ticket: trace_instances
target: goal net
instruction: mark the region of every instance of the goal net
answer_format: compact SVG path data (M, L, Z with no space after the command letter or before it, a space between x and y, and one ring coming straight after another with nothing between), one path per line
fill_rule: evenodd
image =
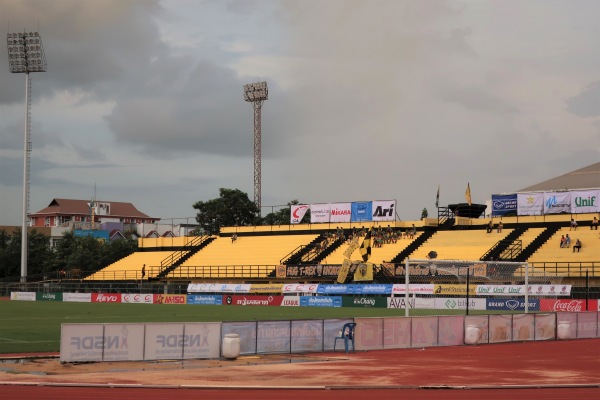
M529 312L540 311L540 299L554 299L570 291L570 287L561 286L562 277L558 275L541 274L526 263L497 261L435 260L437 259L413 260L407 259L403 266L396 269L396 276L404 274L404 284L394 285L394 296L390 299L391 307L406 308L406 315L442 315L514 312Z

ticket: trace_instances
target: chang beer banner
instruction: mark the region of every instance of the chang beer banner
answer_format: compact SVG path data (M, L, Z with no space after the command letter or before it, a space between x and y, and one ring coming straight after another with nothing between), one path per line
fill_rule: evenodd
M518 215L542 215L544 211L544 193L517 193L517 201Z
M372 202L353 202L351 205L351 222L371 222L373 213L372 212Z
M291 205L290 208L290 224L299 224L308 210L309 209L309 205Z
M583 191L571 191L571 213L593 213L600 212L600 190L589 190Z
M571 213L571 192L544 192L544 214L552 214Z
M387 297L365 297L367 296L359 297L355 297L344 296L342 299L342 307L349 307L372 308L387 308Z
M498 216L517 215L518 205L517 194L510 194L508 195L492 195L492 216Z
M311 223L329 223L330 219L330 213L331 211L329 202L326 204L311 204L310 209Z
M351 203L333 203L331 205L330 222L334 223L337 222L350 222L351 218L352 210Z
M63 293L57 292L53 292L45 293L37 292L36 295L36 301L55 301L62 302L63 300Z
M380 201L382 200L372 201L372 207L373 211L372 216L372 221L395 221L395 212L396 200L388 200Z

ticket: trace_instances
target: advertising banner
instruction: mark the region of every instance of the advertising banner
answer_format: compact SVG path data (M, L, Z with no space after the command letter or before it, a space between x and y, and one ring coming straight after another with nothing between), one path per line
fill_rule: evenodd
M202 338L184 335L184 323L157 323L155 324L146 324L145 333L145 339L144 360L179 359L183 359L183 350L184 346L198 346Z
M346 296L342 298L342 307L349 307L372 308L374 307L379 308L387 308L387 297L365 297L367 296L359 297L354 297Z
M410 336L411 328L411 318L385 318L383 321L383 348L409 348L410 346L411 334Z
M513 299L493 298L487 298L486 302L486 309L489 310L519 311L525 311L525 302L524 298ZM529 299L528 304L528 311L540 311L540 299Z
M104 328L103 324L61 324L60 359L61 362L98 362L102 361L104 337Z
M577 339L586 338L595 338L599 336L600 332L598 332L598 312L581 312L577 314Z
M290 330L291 326L290 321L259 321L257 325L257 354L289 353L291 345Z
M46 292L48 293L41 292L37 292L36 295L36 301L55 301L62 302L63 300L63 293L61 292Z
M563 312L578 312L590 310L597 310L598 304L598 299L591 299L587 301L587 305L585 299L566 299L562 300L546 299L540 299L540 311Z
M253 293L282 293L283 287L285 285L281 284L274 283L272 284L251 284L250 288L250 292Z
M600 190L589 190L583 191L571 191L571 213L595 213L600 212Z
M351 205L351 222L371 222L372 218L372 202L352 202Z
M217 322L206 322L204 323L186 323L184 327L184 350L183 359L214 359L220 357L220 353L221 323Z
M121 302L124 303L150 304L153 304L155 295L147 293L145 294L136 294L129 293L125 294L121 294Z
M227 295L223 297L223 304L228 305L251 306L280 306L284 296L275 296L257 295L255 296L251 295Z
M434 293L434 284L409 284L409 294L430 294L430 295ZM406 284L393 284L392 294L397 295L404 295L406 291Z
M300 297L298 296L284 296L282 302L281 301L281 306L293 306L297 307L300 306Z
M551 214L570 213L571 209L571 192L545 192L544 195L544 214Z
M223 301L221 295L205 295L191 294L187 296L187 304L204 305L222 305Z
M365 350L378 350L383 348L384 330L384 318L355 318L354 320L357 324L355 331L355 348L360 351Z
M117 293L93 293L92 296L92 302L109 303L121 303L121 294Z
M436 346L438 343L438 316L433 317L416 317L412 318L411 333L411 347L427 347Z
M323 320L296 320L298 321L291 320L291 353L297 353L316 352L323 351Z
M518 205L517 194L510 194L506 195L492 194L492 217L498 216L517 215L518 209Z
M544 212L544 193L517 193L518 211L518 215L542 215Z
M221 341L228 334L238 334L240 339L240 354L256 354L256 337L257 321L251 322L223 322L221 328Z
M391 294L393 285L391 284L318 284L317 293L324 294Z
M516 315L513 315L513 319L512 332L513 341L530 341L535 339L535 314L520 314Z
M408 299L408 303L406 302L405 297L387 297L388 308L397 308L404 309L408 306L409 309L434 309L434 298L413 297Z
M438 316L439 337L438 340L440 346L455 346L464 344L464 316L460 315L454 316Z
M193 283L188 285L187 292L190 293L248 293L250 289L250 284L230 284L208 283Z
M351 216L352 212L351 203L332 203L331 206L330 222L334 223L337 222L351 222Z
M26 301L36 301L36 292L11 292L11 300Z
M535 296L571 296L571 289L572 285L564 285L561 284L557 285L528 285L528 294Z
M290 208L290 223L293 224L299 224L308 210L309 209L309 205L291 205Z
M440 298L436 297L434 300L434 309L453 310L466 310L467 306L467 302L466 298ZM468 306L470 310L486 310L486 302L485 298L469 298Z
M338 296L300 296L300 306L305 307L342 307L342 298Z
M372 207L373 211L372 216L372 221L395 221L395 212L396 200L388 200L380 201L382 200L377 200L372 202Z
M104 348L103 361L135 361L144 359L144 338L145 324L140 323L138 324L105 324L104 329Z
M330 218L330 203L324 204L311 204L310 207L311 223L328 223Z
M525 296L525 285L476 285L476 295L485 296Z
M340 271L341 265L290 265L285 267L286 269L286 277L312 278L313 277L337 277Z
M534 320L536 330L535 333L535 340L552 340L556 339L556 314L552 313L545 314L537 313Z
M510 342L512 339L512 315L489 315L489 343L495 343Z
M157 304L186 304L187 302L187 295L181 294L160 294L158 295L154 295L154 302Z
M63 293L63 301L66 302L91 302L92 300L92 294L90 293Z
M315 293L317 292L318 284L300 284L295 283L291 284L287 284L283 285L283 293Z
M451 284L436 284L435 286L434 293L438 295L467 295L467 285ZM469 295L475 295L475 291L476 287L472 284L469 288Z

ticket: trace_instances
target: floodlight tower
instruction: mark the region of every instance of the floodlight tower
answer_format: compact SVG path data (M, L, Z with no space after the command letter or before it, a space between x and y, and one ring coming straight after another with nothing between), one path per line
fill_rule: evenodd
M30 72L45 72L47 68L45 56L42 44L41 38L38 32L25 32L21 33L7 33L7 40L8 54L10 73L25 73L25 114L23 172L23 205L21 249L21 282L25 283L27 279L28 241L28 221L29 199L29 165L31 149L30 122L30 107L31 85Z
M268 92L267 83L263 81L244 85L244 100L252 103L254 111L254 201L258 209L259 217L261 213L261 108L264 101L268 99Z

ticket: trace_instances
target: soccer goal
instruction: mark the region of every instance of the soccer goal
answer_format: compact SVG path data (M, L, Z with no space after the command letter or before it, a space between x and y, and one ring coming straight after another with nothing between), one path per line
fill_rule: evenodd
M570 285L561 285L562 277L558 275L541 274L526 263L516 262L492 261L442 260L433 259L417 260L407 259L402 267L396 269L396 275L405 274L404 284L394 285L394 292L390 302L390 307L405 308L406 316L472 314L512 312L529 312L540 311L541 299L555 299L559 296L570 296Z

